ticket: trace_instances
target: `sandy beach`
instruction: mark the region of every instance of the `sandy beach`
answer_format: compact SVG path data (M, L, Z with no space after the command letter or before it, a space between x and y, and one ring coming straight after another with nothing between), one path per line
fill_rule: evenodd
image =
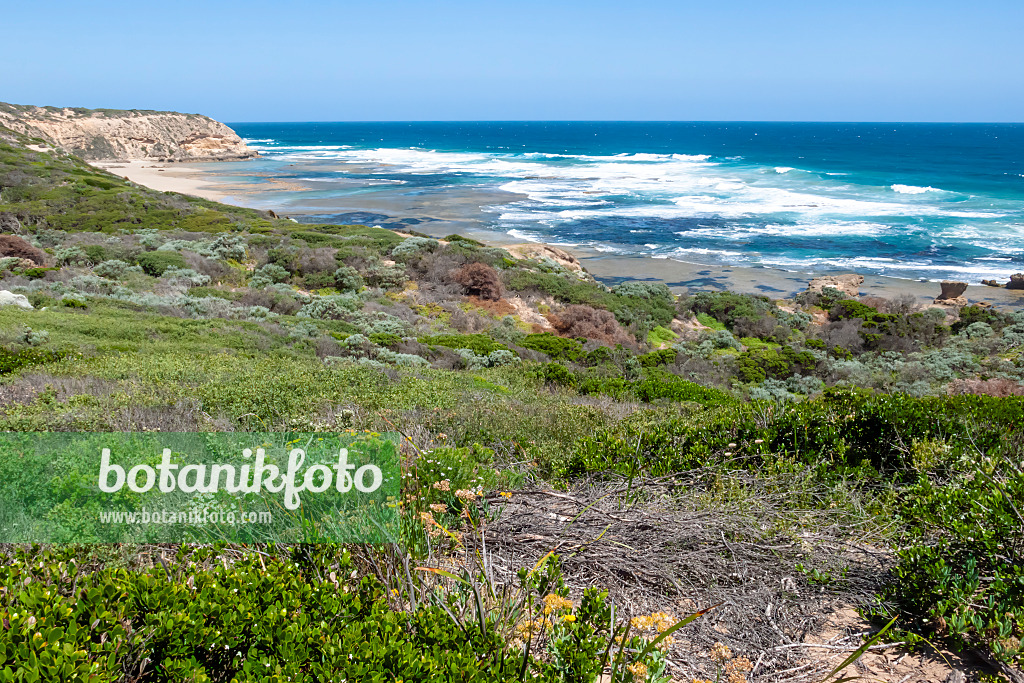
M230 203L228 194L222 184L203 176L202 172L188 165L156 162L144 160L110 160L89 162L94 166L155 190L181 193L221 202Z
M492 193L485 195L449 188L411 195L400 190L353 196L340 203L334 199L306 201L301 207L282 205L281 192L309 190L309 184L292 183L269 177L259 184L230 182L204 169L205 164L160 163L136 160L92 162L98 167L155 190L177 192L234 205L264 210L271 209L281 215L304 216L346 213L363 214L361 221L394 229L413 229L437 237L457 233L497 247L523 242L503 232L486 229L488 215L483 207L514 201L518 196L511 193ZM765 268L708 266L670 259L613 255L582 246L558 246L574 254L596 278L609 285L628 280L664 281L677 293L706 290L724 290L760 294L778 299L788 298L805 289L809 280L821 273ZM910 280L866 274L861 294L886 297L907 293L913 294L924 304L930 303L940 291L939 282ZM973 285L964 294L971 302L984 301L1004 309L1018 309L1024 305L1024 291Z

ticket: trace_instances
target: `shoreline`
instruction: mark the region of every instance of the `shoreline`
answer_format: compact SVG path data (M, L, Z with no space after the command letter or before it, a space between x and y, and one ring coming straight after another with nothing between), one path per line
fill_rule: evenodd
M365 214L371 224L376 218L383 227L394 230L415 230L438 238L455 233L498 247L525 243L522 239L479 227L479 221L464 218L466 197L457 191L439 191L436 196L422 196L402 202L380 198L357 200L349 207L323 206L324 210L280 208L253 199L272 190L276 192L309 189L302 186L272 179L270 188L228 183L212 178L200 167L204 162L169 163L144 160L105 160L90 163L95 166L157 191L171 191L232 205L260 210L272 209L279 215L308 216L338 214ZM806 289L811 278L837 273L793 272L768 267L718 266L639 256L625 256L603 253L591 247L568 245L550 245L574 254L593 277L607 285L627 280L665 281L676 294L694 291L721 290L764 295L777 299L789 298ZM940 291L939 281L904 279L858 272L865 278L860 290L864 295L888 297L909 293L917 297L922 304L931 304ZM1024 291L970 284L964 295L971 302L986 302L999 307L1024 307ZM494 197L496 202L513 201L514 194L508 198Z

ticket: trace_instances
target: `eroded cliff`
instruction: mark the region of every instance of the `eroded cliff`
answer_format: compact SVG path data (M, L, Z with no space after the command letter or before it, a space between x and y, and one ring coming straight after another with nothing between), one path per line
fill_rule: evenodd
M173 112L42 107L0 103L0 125L36 138L88 160L109 159L125 160L138 159L157 161L212 161L245 159L256 156L256 152L248 147L236 133L227 126L206 116Z

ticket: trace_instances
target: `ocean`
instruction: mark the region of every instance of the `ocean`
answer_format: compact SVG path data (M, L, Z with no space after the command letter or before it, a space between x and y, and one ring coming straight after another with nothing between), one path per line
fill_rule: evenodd
M259 203L325 222L350 222L355 209L388 216L388 207L445 205L480 232L509 239L588 247L607 254L674 260L711 267L765 267L797 272L856 272L917 280L959 279L974 284L1024 271L1024 124L950 124L634 122L431 122L423 123L230 123L263 157L255 161L215 166L226 181L261 188Z

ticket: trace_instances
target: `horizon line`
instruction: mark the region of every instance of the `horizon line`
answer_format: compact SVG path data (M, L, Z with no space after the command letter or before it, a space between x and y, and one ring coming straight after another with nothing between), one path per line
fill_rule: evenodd
M868 121L838 120L726 119L719 120L709 119L679 120L669 119L400 119L295 120L230 121L225 119L223 123L236 124L305 123L313 124L332 123L382 123L405 124L440 123L629 123L645 124L658 123L725 124L832 124L855 125L1024 125L1024 121L948 121L944 120L928 121Z

